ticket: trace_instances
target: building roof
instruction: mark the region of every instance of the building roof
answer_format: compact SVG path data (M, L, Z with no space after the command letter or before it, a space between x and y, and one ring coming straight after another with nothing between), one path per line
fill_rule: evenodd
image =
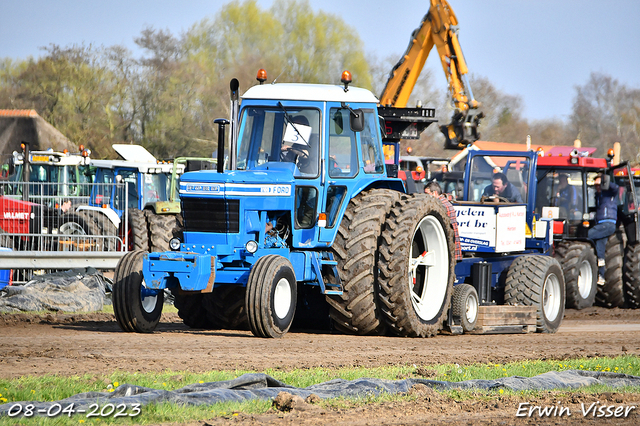
M76 152L80 149L57 129L45 120L34 110L30 109L24 110L8 109L0 110L0 155L9 155L14 151L20 151L20 147L21 143L25 142L29 143L31 150L46 150L51 148L55 151L63 151L65 148L71 152Z

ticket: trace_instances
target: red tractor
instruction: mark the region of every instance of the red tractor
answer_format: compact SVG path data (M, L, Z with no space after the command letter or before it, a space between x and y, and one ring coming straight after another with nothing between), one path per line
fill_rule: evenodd
M608 307L637 307L640 303L640 289L638 271L640 256L638 217L635 188L628 178L630 171L628 164L611 165L612 151L608 159L591 157L575 150L568 156L541 156L538 160L536 214L540 217L553 219L555 257L560 261L564 272L566 288L566 304L568 308L581 309L595 304ZM615 179L619 186L617 231L609 237L606 249L604 283L599 286L597 282L598 260L596 256L594 242L588 238L588 230L595 225L596 191L593 182L601 173L608 179ZM628 272L633 266L633 262L625 259L635 257L635 271Z

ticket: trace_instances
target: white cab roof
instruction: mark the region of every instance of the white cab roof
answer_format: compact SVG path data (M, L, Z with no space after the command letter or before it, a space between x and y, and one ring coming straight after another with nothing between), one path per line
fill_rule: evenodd
M343 86L316 84L278 83L276 84L266 84L254 86L248 89L242 97L244 99L261 99L284 100L316 101L327 102L355 102L378 103L378 99L368 90L351 86L346 93Z
M112 144L113 149L121 156L124 160L133 161L144 163L156 163L157 161L155 157L148 151L144 147L139 145L121 144Z
M172 173L173 164L167 163L164 164L152 163L121 160L91 160L91 165L100 168L114 169L117 168L131 168L136 169L140 172L145 173ZM185 165L179 165L178 167L182 166L183 169Z

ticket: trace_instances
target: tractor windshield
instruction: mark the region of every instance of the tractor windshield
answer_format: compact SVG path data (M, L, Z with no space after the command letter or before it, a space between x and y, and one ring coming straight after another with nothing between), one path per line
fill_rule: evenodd
M467 201L480 201L484 198L498 198L506 202L517 203L526 203L528 192L527 186L530 172L530 159L526 157L495 155L480 155L472 157Z
M160 201L167 201L170 191L170 177L163 173L158 173L154 174L143 174L143 205Z
M583 191L583 175L580 170L562 169L538 169L538 181L535 212L540 217L562 219L573 221L582 221L584 212Z
M291 162L297 165L296 176L310 178L318 176L319 166L319 143L320 113L317 109L289 107L252 107L243 108L238 145L238 170L250 170L268 162Z

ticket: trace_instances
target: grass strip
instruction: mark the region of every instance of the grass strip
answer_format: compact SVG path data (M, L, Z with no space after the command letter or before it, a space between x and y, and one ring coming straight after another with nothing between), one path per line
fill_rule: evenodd
M580 358L560 361L546 360L523 361L504 364L472 364L468 365L448 364L420 366L406 365L365 368L358 367L335 369L316 368L285 371L272 369L263 372L290 385L302 388L337 378L352 380L365 377L393 380L409 378L424 378L454 382L475 379L491 380L511 376L531 377L550 371L578 370L616 372L640 376L640 357L629 355L617 357ZM57 401L79 393L94 391L101 392L110 392L124 383L158 389L174 390L189 384L228 380L253 371L212 371L198 373L168 370L161 373L133 373L117 371L102 375L87 375L66 377L53 375L39 376L25 376L11 380L0 379L0 403L19 401ZM163 422L178 422L217 417L233 417L241 413L266 413L271 407L271 401L249 401L237 403L222 403L204 406L180 406L173 404L150 404L142 407L140 416L115 419L111 417L92 419L80 419L76 416L71 417L59 416L55 418L20 418L20 424L45 424L75 425L94 422L108 424L147 424ZM412 397L408 395L370 395L358 398L338 398L321 402L326 407L357 406ZM457 400L476 398L480 395L493 395L498 394L534 396L544 393L536 391L516 392L503 389L485 392L462 390L451 390L443 393ZM609 392L614 390L605 386L581 387L580 392ZM640 393L639 388L618 388L615 392ZM0 418L0 425L16 423L16 419ZM558 391L568 394L572 391Z

